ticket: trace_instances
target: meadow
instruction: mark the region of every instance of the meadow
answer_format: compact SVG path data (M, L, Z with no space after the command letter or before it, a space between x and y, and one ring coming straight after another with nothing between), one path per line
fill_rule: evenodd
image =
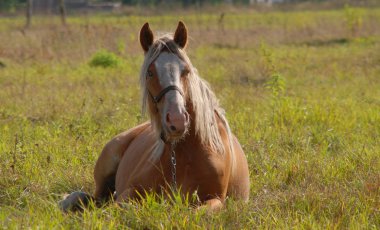
M179 15L175 13L160 13L149 16L136 14L122 15L99 14L68 17L68 27L61 26L58 17L35 17L31 29L23 29L24 19L20 17L0 18L0 227L6 229L184 229L380 229L380 8L353 8L348 6L342 9L286 12L276 11L257 12L252 9L228 9L224 13L193 11ZM195 210L179 199L173 203L150 196L139 204L134 203L121 207L112 204L101 208L90 208L81 213L62 214L57 205L65 193L80 190L92 193L94 189L93 172L95 162L105 143L115 135L146 120L140 113L140 93L138 78L143 55L137 36L142 24L148 21L154 31L169 32L176 28L178 20L183 20L189 29L190 41L187 52L202 77L209 81L225 109L232 129L242 145L249 162L251 183L250 200L247 204L228 199L224 210L211 215L202 210Z

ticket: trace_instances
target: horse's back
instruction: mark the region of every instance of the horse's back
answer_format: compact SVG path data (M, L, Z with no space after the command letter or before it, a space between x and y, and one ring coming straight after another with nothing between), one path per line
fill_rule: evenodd
M233 136L233 146L235 157L235 166L233 167L233 171L231 174L229 183L228 188L228 196L230 196L237 199L241 199L247 201L249 198L250 183L249 176L249 171L248 166L247 159L242 148L240 144L235 136Z

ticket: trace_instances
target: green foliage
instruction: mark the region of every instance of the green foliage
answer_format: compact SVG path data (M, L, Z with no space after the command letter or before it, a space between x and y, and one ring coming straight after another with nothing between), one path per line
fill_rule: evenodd
M278 71L277 70L275 63L275 59L273 53L274 53L268 46L265 42L261 42L259 48L260 53L261 57L263 66L264 65L266 73L264 74L268 75L265 77L268 77Z
M281 117L281 111L278 109L281 107L284 100L284 95L286 86L286 82L284 77L278 72L278 67L276 66L276 62L273 49L270 49L268 45L263 42L261 42L259 47L261 56L261 63L264 67L265 72L264 72L266 80L264 85L266 89L270 91L270 104L272 111L272 119L273 123L278 117Z
M89 63L90 66L95 67L101 67L105 68L112 67L116 67L120 65L122 61L117 55L111 52L105 50L101 50L99 51L98 51L94 54Z
M277 104L281 99L284 93L286 84L285 83L285 79L278 73L274 73L270 78L265 85L267 89L269 89L271 93L272 101L272 103Z
M26 1L16 0L1 0L0 3L0 12L3 11L7 11L11 12L15 11L17 5L21 3L21 2L25 2Z
M350 7L347 3L344 8L345 16L345 20L347 29L352 37L356 36L359 30L361 29L362 25L362 18L360 10L355 8Z
M271 94L272 100L276 101L280 99L283 94L285 90L285 80L278 71L278 67L276 65L276 61L273 52L268 46L268 45L261 41L260 46L261 61L264 66L265 70L265 73L267 80L265 87L270 90Z

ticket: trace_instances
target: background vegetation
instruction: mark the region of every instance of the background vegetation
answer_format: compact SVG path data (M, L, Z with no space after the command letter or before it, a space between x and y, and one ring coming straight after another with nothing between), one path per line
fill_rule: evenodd
M91 4L95 3L122 3L123 5L130 6L157 7L176 7L180 6L187 7L196 7L200 8L209 5L221 5L226 3L230 5L271 5L273 4L280 7L283 5L294 5L294 3L299 3L327 5L330 7L335 5L340 7L346 4L363 6L367 5L378 5L378 0L63 0L71 12L75 11L75 6L81 5L81 3L87 3ZM0 12L14 12L18 9L24 9L28 0L0 0ZM62 0L32 0L34 3L38 3L39 6L45 4L46 8L53 7L54 9L47 10L50 14L52 12L58 13L58 3Z
M380 229L380 44L380 9L354 8L347 6L337 10L294 12L258 12L247 9L230 9L223 14L195 11L178 16L174 13L147 17L134 15L127 16L97 15L68 17L67 27L61 27L59 17L35 17L32 29L23 30L24 21L22 17L0 18L0 223L3 228L53 228L78 229L87 228L102 229L107 228L158 229L179 228L202 229L300 228L325 229L348 228ZM140 205L132 204L122 208L112 205L102 208L85 210L83 214L63 214L56 205L64 194L75 190L94 191L92 173L95 162L104 144L113 136L145 120L140 114L138 76L143 56L136 36L143 22L149 21L154 31L173 31L179 19L186 22L191 37L188 54L202 76L209 81L227 112L231 127L243 146L249 162L251 182L251 199L247 205L228 199L225 209L213 215L192 209L179 200L173 205L151 196Z

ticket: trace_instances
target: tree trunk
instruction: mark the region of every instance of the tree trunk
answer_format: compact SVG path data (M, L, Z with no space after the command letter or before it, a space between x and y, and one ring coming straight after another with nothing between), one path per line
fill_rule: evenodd
M63 0L59 0L59 8L61 19L62 24L65 26L66 24L66 12L65 1Z
M26 15L26 23L25 27L28 28L31 26L31 22L33 9L33 0L27 0Z

